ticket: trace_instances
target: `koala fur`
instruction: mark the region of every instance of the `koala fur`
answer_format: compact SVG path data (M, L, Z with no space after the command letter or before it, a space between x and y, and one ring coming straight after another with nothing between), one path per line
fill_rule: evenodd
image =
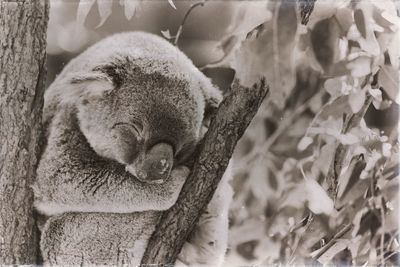
M46 129L46 145L37 170L37 180L33 186L36 210L49 217L41 231L41 250L45 264L99 264L104 265L139 264L149 239L163 211L171 207L175 203L184 182L190 171L185 164L192 154L207 128L207 114L217 107L222 98L221 94L181 51L162 38L144 32L133 32L113 35L95 44L70 62L46 91L43 118ZM228 223L227 213L232 192L228 182L230 175L226 174L196 228L182 250L179 257L180 263L192 265L221 265L226 248Z

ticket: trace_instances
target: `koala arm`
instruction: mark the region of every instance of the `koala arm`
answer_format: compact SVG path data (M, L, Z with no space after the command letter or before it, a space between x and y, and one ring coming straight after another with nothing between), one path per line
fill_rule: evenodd
M104 180L95 184L92 181L84 182L80 184L67 182L64 184L51 189L46 188L39 182L35 184L34 189L36 197L35 204L36 208L42 213L48 216L69 212L101 212L124 213L136 212L152 210L165 210L171 207L176 201L182 186L189 172L186 167L182 166L174 169L169 180L165 184L159 185L145 185L140 182L132 181L109 182Z
M56 115L52 123L47 146L39 164L37 172L38 176L33 188L35 195L35 205L39 212L48 215L53 215L65 212L111 212L124 213L151 210L164 210L169 208L175 203L181 189L189 173L189 168L182 166L177 166L172 170L170 178L164 184L147 184L139 181L129 173L125 171L125 167L119 163L101 158L95 154L80 131L76 120L72 118L73 111L64 111Z

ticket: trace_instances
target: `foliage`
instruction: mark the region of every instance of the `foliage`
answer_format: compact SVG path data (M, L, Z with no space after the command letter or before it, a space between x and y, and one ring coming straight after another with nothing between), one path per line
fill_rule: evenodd
M243 85L253 84L259 77L265 76L271 88L271 96L262 106L236 150L233 162L234 179L233 184L235 193L230 215L230 247L227 258L227 265L270 264L274 263L293 264L329 263L352 265L398 265L399 249L398 206L398 162L399 158L397 120L382 124L373 120L376 115L398 112L399 54L398 50L400 21L393 1L316 1L307 25L301 25L300 11L295 1L275 1L238 2L232 10L229 25L222 37L211 46L220 53L207 53L214 56L202 70L231 67ZM81 1L77 13L77 24L83 25L86 17L96 0ZM97 0L101 26L111 14L111 5L107 1ZM142 1L119 1L124 5L126 18L130 19ZM168 29L161 33L168 39L176 39ZM172 7L179 9L177 2L169 1Z
M386 109L399 103L398 92L399 78L398 30L400 25L394 4L389 1L381 2L317 1L307 26L300 25L295 15L299 12L293 2L281 1L268 6L273 14L271 18L249 32L245 38L236 38L235 45L222 43L222 47L235 47L227 50L222 64L236 69L236 76L246 83L252 83L257 76L265 76L271 85L273 99L265 104L238 148L233 166L236 171L234 202L232 206L231 251L229 259L233 264L310 263L317 261L323 264L386 265L397 264L398 248L398 149L396 121L384 129L375 128L367 124L364 116L371 102L375 109Z

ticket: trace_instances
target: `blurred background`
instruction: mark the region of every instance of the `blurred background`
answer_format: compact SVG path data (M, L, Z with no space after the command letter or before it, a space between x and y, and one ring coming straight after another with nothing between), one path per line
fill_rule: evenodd
M137 1L132 17L128 20L125 14L125 7L117 1L112 1L112 13L100 27L101 20L96 3L91 7L83 26L77 19L78 0L52 0L51 5L50 18L48 32L48 71L47 86L53 81L55 76L69 60L77 55L90 45L114 33L129 31L144 31L162 35L161 31L169 30L172 35L176 33L186 13L192 4L197 3L193 1L175 1L176 10L166 1ZM179 39L179 46L192 60L196 66L203 66L221 58L224 54L216 48L220 40L232 30L233 13L243 4L233 1L226 2L220 1L213 1L194 9L185 23L183 32ZM264 13L270 12L265 8Z
M335 214L318 213L312 205L311 200L324 205L325 195L316 187L311 195L307 191L314 185L303 187L304 171L308 169L321 184L334 154L334 147L331 141L323 139L319 156L313 159L313 165L308 160L312 149L298 149L299 144L316 115L330 97L323 87L327 80L306 56L291 65L292 69L280 74L283 80L293 79L293 83L279 103L267 100L262 106L235 150L233 165L234 179L232 183L235 192L230 211L229 247L225 266L280 263L293 264L311 263L315 257L310 253L321 248L334 237L341 225L349 221L355 222L360 231L340 238L346 240L324 260L345 265L373 263L375 243L382 235L385 240L387 263L396 265L398 261L398 213L393 211L387 219L383 230L380 220L376 221L373 214L365 211L365 194L371 183L353 181L351 194L342 193L341 203L355 203L350 207L342 208ZM50 19L48 30L48 71L46 83L47 87L68 62L89 46L105 37L118 32L139 30L153 33L168 38L176 34L189 8L199 1L173 1L176 9L167 1L134 1L128 6L127 1L111 1L111 13L104 15L105 9L100 7L100 1L83 0L87 6L87 16L80 17L78 10L79 0L51 0ZM229 38L233 36L245 36L251 29L272 18L276 1L207 1L204 5L194 8L186 19L178 46L222 91L227 91L236 71L221 66L211 67L213 63L223 58L230 45ZM396 137L399 108L395 102L380 111L371 105L365 117L366 126L383 135ZM390 177L391 185L385 188L386 198L397 211L397 191L398 158L395 150L388 164L392 169L384 174ZM314 28L314 51L318 52L315 43L323 43L330 35L331 26L321 25ZM294 13L287 13L287 18L284 22L290 24L289 19L300 25L299 20ZM353 163L349 176L358 170ZM380 237L375 237L376 229L382 229ZM330 50L323 50L322 55L329 57ZM282 27L280 31L290 33L291 29ZM288 11L294 2L284 1L288 6ZM383 92L383 99L389 101L389 97ZM282 36L290 41L292 36ZM321 62L326 59L317 58ZM294 75L289 77L291 70ZM338 104L337 109L343 108Z

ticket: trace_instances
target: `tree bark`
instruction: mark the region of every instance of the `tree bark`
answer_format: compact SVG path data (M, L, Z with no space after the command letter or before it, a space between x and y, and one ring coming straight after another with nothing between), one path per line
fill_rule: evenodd
M41 132L41 117L43 102L45 67L46 32L48 20L49 4L48 0L26 0L12 1L0 0L0 197L0 264L30 264L35 263L38 246L35 222L33 216L33 194L30 186L34 179L39 155L39 139Z
M185 241L190 233L212 197L227 166L237 142L240 138L256 113L259 107L269 90L263 79L251 88L247 88L239 85L239 81L235 81L229 94L220 105L215 117L212 121L208 131L200 148L191 173L183 187L182 191L175 205L163 214L148 244L146 251L142 260L142 264L154 264L167 265L174 264L179 253Z

